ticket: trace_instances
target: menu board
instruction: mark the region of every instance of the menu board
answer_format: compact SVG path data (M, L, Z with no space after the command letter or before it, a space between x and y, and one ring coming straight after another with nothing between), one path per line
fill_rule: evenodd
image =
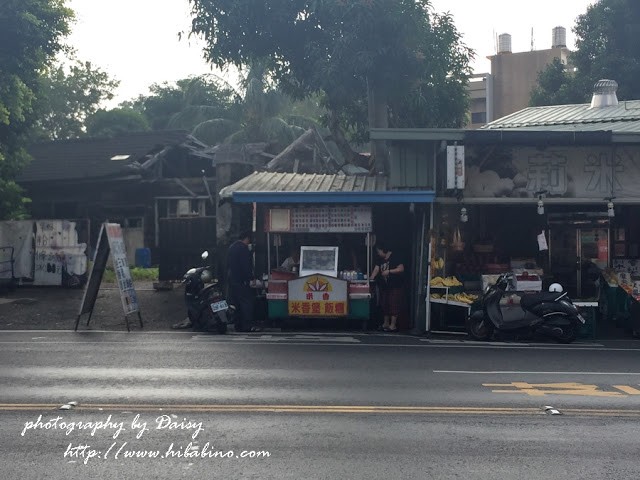
M313 233L366 233L372 231L372 215L371 208L367 206L321 206L315 207L296 208L291 209L291 232L298 233L308 232Z

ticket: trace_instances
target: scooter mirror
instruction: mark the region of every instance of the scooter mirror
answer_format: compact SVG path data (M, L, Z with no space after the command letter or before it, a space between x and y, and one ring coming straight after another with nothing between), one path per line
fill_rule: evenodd
M558 283L554 283L549 286L549 292L556 292L558 293L563 292L563 287Z
M201 255L202 260L206 260L208 257L209 256L208 251L204 251Z

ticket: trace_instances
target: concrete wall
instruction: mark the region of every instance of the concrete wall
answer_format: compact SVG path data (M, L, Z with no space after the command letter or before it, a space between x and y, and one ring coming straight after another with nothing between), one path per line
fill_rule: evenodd
M491 61L491 70L494 86L494 118L500 118L525 108L529 105L530 94L537 82L538 73L545 69L555 58L559 58L566 63L569 50L563 46L544 50L514 53L503 53L489 57Z

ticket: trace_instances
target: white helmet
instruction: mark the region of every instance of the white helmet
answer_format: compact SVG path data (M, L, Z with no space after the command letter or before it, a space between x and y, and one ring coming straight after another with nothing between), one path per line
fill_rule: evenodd
M563 288L561 284L557 283L554 283L549 286L549 292L555 292L559 293L563 292Z
M212 281L212 272L208 269L204 269L201 274L201 279L204 283L208 283Z

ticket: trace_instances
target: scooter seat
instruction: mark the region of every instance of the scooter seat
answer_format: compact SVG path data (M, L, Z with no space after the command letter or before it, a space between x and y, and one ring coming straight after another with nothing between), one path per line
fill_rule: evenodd
M521 299L520 303L523 308L528 309L536 305L543 303L548 303L556 301L567 294L563 292L541 292L537 293L524 295Z

